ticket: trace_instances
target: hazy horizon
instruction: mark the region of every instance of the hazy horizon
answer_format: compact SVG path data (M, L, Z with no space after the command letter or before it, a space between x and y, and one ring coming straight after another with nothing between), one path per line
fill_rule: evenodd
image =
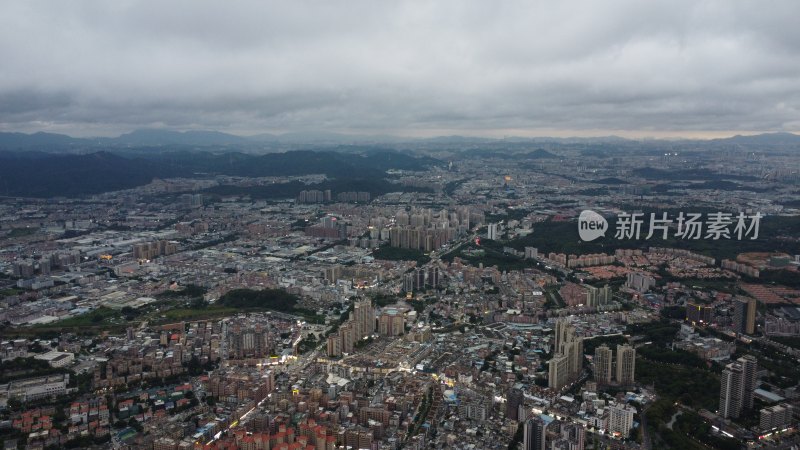
M587 132L578 133L567 130L555 130L543 133L534 133L523 130L513 130L509 133L500 134L496 133L478 134L465 133L461 130L443 130L439 133L430 132L422 134L406 133L376 133L370 134L351 132L344 130L318 130L278 131L274 130L252 133L201 128L195 129L151 128L138 128L130 130L99 135L91 134L70 133L69 130L63 131L39 130L24 131L18 130L0 130L0 133L20 133L30 135L38 133L47 133L58 134L80 139L105 138L116 138L139 131L157 131L182 133L191 132L217 132L244 138L255 138L265 135L272 135L276 137L306 134L310 136L330 134L363 139L374 138L386 138L399 140L408 139L408 140L459 137L470 139L545 139L549 138L560 139L591 139L620 138L632 140L707 140L731 138L737 136L755 136L765 134L787 133L800 136L797 132L789 131L722 131L711 133L696 132L688 133L663 133L631 132L627 130L609 130L606 134Z

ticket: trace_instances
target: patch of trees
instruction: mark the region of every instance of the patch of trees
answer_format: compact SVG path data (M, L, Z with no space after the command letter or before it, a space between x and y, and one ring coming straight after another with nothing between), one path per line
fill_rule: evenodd
M704 239L690 240L681 240L670 234L666 240L657 235L648 240L644 239L645 233L637 240L620 240L614 238L617 226L616 217L608 217L608 231L605 238L584 242L578 237L578 229L576 221L545 221L536 225L536 233L509 241L507 245L521 251L527 246L537 247L541 255L551 252L570 254L612 253L617 249L647 248L653 246L685 249L719 259L735 259L740 252L783 252L791 255L800 253L800 243L784 238L800 234L800 217L790 217L768 216L761 219L759 237L753 240L748 237L738 241L733 233L730 239L708 240ZM759 280L764 281L766 275L770 281L796 287L800 286L800 279L790 277L793 273L785 271L764 271ZM645 224L649 223L650 213L656 213L658 218L662 212L667 212L672 219L676 218L680 210L651 210L645 209L643 218ZM630 211L641 208L634 205L620 205L620 209ZM704 214L717 211L698 208L691 211Z
M651 342L655 345L663 346L675 340L675 336L680 328L680 324L672 323L663 318L660 322L654 323L638 324L628 325L627 332L632 335L638 335L643 336L645 340Z
M396 295L382 294L375 294L371 299L375 307L384 307L395 304L400 298Z
M252 308L265 309L288 313L293 313L298 311L296 305L298 300L297 296L289 293L282 289L266 289L262 290L240 289L235 289L228 292L221 297L217 303L225 306L246 309Z
M160 298L182 298L186 297L193 298L202 298L207 291L204 287L192 284L187 284L183 289L175 291L169 290L165 291L157 296Z
M636 367L636 381L646 385L654 384L657 394L675 399L686 405L696 408L705 408L714 411L718 405L720 384L719 378L709 370L692 367L656 362L652 362L642 358L637 358Z
M90 435L84 436L79 436L66 442L64 445L64 448L87 448L91 447L95 445L101 445L110 442L111 438L110 434L105 436L99 437L94 437Z
M797 349L800 349L800 337L778 336L773 336L769 339Z
M430 261L430 257L424 254L421 250L413 249L406 249L385 245L373 251L372 256L377 259L388 260L397 260L416 261L418 265L423 265Z
M651 345L648 345L637 348L637 354L651 361L660 362L670 364L676 364L691 367L703 368L707 367L706 361L693 353L683 350L671 350L667 348Z
M650 426L656 428L658 436L669 448L692 449L704 449L711 448L723 450L736 450L741 448L741 444L735 439L716 436L711 433L711 426L698 414L692 411L682 410L680 415L676 416L671 430L666 425L677 411L676 407L666 407L662 404L669 402L669 399L660 399L647 412L648 419L651 423Z

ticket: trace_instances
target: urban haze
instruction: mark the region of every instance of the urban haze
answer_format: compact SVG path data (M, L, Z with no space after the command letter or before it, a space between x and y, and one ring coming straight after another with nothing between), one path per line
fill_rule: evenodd
M797 449L800 443L800 134L800 4L791 1L339 2L6 1L0 7L0 441L3 450L71 448L149 450L520 449L524 450Z

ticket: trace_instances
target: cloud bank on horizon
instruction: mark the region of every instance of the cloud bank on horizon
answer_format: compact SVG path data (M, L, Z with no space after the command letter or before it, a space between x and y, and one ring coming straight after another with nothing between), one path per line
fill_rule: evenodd
M267 1L211 2L191 0L164 2L126 1L19 1L0 4L0 131L48 131L79 135L109 135L136 128L213 129L242 134L311 130L415 136L457 133L475 135L706 135L746 131L794 131L800 129L800 32L796 23L800 2L671 1L614 0L610 1L410 2L273 2Z

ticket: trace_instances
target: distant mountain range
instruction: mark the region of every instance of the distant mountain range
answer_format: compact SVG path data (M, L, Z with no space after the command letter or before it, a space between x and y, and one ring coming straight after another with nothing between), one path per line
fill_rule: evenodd
M419 170L444 163L435 159L426 157L414 157L394 151L374 151L362 154L327 151L295 151L257 155L234 152L225 153L174 151L146 153L133 157L102 151L86 154L56 154L28 151L0 153L0 196L49 197L62 196L69 197L87 195L131 188L149 183L156 178L182 177L191 178L225 175L249 177L290 176L313 174L325 174L332 179L353 180L382 180L387 177L386 171L390 169Z
M0 132L0 148L7 150L34 148L50 146L62 146L66 147L90 142L89 140L74 138L66 135L41 132L31 134L17 133Z
M289 133L280 135L262 134L251 136L241 136L215 131L181 131L143 129L127 133L114 138L75 138L67 135L39 132L31 134L17 133L0 133L0 150L37 150L54 152L98 148L125 148L179 146L183 147L222 148L244 148L263 145L290 144L325 144L330 145L384 143L398 142L402 139L389 136L363 136L321 132L311 133Z
M165 130L153 130L141 129L120 136L116 138L109 138L98 140L102 142L119 145L142 146L183 145L231 145L247 143L248 139L246 138L216 131L189 131L181 132Z
M786 146L791 145L800 145L800 135L784 132L780 132L778 133L771 133L746 136L738 135L724 139L715 139L714 142L723 142L735 144L752 145Z
M320 145L335 145L392 144L400 142L445 145L503 143L543 143L547 142L564 144L583 143L629 143L638 141L614 136L583 138L563 138L541 137L533 138L509 137L501 139L461 136L447 136L419 139L406 138L384 135L353 135L325 132L288 133L279 135L265 134L250 136L241 136L215 131L177 131L154 129L143 129L124 134L114 138L76 138L61 134L39 132L31 134L0 132L0 150L36 150L50 152L65 152L98 149L153 147L230 148L246 149L250 147L311 144ZM782 132L745 136L738 135L730 138L699 141L720 144L759 145L768 146L787 146L800 145L800 135Z

